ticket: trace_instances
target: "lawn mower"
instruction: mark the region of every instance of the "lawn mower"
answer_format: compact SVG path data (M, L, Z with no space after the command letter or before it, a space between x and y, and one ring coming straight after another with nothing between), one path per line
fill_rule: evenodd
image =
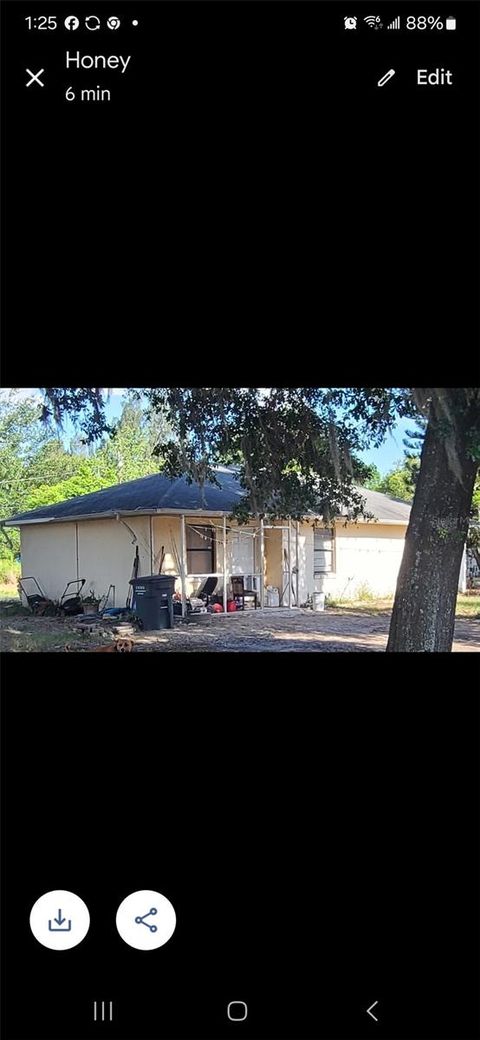
M80 594L87 579L78 579L68 582L64 591L59 601L53 601L46 596L35 577L29 576L18 580L19 592L23 593L29 608L35 616L51 617L70 616L82 613L82 602ZM33 582L34 591L27 592L24 586L28 582ZM78 586L75 591L68 591L72 585Z

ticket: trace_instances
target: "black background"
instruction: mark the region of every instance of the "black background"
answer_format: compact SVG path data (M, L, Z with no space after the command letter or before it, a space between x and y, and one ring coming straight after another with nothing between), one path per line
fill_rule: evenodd
M6 867L4 873L8 956L5 960L6 1040L188 1038L441 1037L478 1037L478 671L469 655L429 661L373 655L285 655L108 657L15 655L3 660ZM199 3L4 4L5 287L3 384L215 382L324 382L447 383L478 380L478 217L477 4L456 3L457 33L344 31L342 15L373 13L364 4L272 3ZM169 944L148 956L126 947L115 930L115 911L125 895L144 887L165 892L176 908L179 926ZM43 891L68 888L87 901L92 924L85 942L61 956L38 945L27 927L30 908ZM24 16L57 13L59 18L83 12L138 17L139 28L109 33L26 32ZM131 76L65 73L65 47L89 53L132 53ZM110 85L113 101L99 106L64 102L64 90ZM417 90L415 68L452 67L454 87ZM398 13L451 14L446 4L379 4L374 8L388 21ZM114 1000L115 1023L92 1023L93 1000ZM237 999L247 1001L250 1015L244 1024L227 1022L226 1004ZM46 68L45 89L25 88L26 68ZM392 65L398 76L380 91L375 82ZM378 999L378 1024L364 1012Z
M476 1037L478 1028L478 702L472 691L456 698L428 688L427 673L396 663L397 691L387 659L383 669L375 666L380 657L335 655L334 662L283 654L282 663L254 655L206 657L167 655L138 668L135 658L91 668L91 658L13 657L4 660L7 857L7 937L6 984L9 1038L172 1037L405 1037ZM40 895L57 887L75 891L88 905L92 925L84 942L59 956L36 942L28 929L29 909ZM160 890L174 903L178 922L173 938L150 955L129 948L115 931L115 912L126 895L141 888ZM458 656L443 660L444 679L453 687L460 672L467 687L470 673ZM93 1000L113 1001L115 1023L93 1023ZM246 1023L229 1023L225 1011L230 1000L245 1000L250 1011ZM377 999L378 1025L365 1011Z
M304 348L303 370L317 380L333 364L338 370L380 376L391 363L397 377L434 360L436 381L455 382L452 359L460 344L470 344L471 383L477 380L478 172L478 4L456 3L458 31L406 31L343 30L343 5L311 2L230 2L100 3L101 15L121 14L125 24L116 32L67 32L61 23L73 5L52 3L61 26L54 32L27 31L23 18L45 4L4 3L4 93L6 144L6 315L33 382L76 383L78 370L106 376L121 370L130 386L145 355L151 383L177 382L179 367L198 383L232 365L236 385L263 367L271 379L271 350ZM65 51L133 55L127 73L65 70ZM452 68L453 87L417 88L416 67ZM111 87L112 101L101 104L64 101L65 89L97 86ZM407 12L451 14L445 3L397 6L405 24ZM25 87L25 68L45 68L45 88ZM18 359L11 350L4 357L4 382L12 386ZM392 65L398 75L381 90L376 81ZM295 379L288 356L278 375L287 383ZM386 24L394 14L391 4L377 6ZM79 3L78 14L94 13L89 4ZM366 4L356 4L359 18L370 11ZM141 24L135 29L126 24L134 14Z

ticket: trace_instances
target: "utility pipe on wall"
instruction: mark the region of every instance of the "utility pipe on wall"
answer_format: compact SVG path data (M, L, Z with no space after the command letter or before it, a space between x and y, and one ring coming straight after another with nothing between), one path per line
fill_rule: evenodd
M260 552L261 556L260 565L260 596L261 608L264 609L265 591L265 545L264 522L262 518L260 521Z
M223 576L224 580L223 593L223 607L225 614L227 611L227 543L226 545L227 534L226 517L223 517Z
M182 598L182 617L186 617L186 602L187 598L186 593L186 579L187 567L186 544L186 525L185 514L182 514L181 519L181 576Z

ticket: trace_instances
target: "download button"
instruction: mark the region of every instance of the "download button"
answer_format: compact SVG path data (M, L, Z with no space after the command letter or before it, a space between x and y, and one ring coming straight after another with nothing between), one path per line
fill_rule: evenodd
M53 890L40 897L35 903L30 914L30 927L34 936L41 945L53 950L67 950L77 945L85 938L90 926L90 917L88 909L83 900L72 892L65 890Z

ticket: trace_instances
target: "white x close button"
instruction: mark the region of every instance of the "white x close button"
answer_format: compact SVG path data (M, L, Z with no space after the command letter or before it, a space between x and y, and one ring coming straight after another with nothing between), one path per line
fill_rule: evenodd
M41 74L45 72L43 68L39 70L34 74L30 69L26 68L26 72L30 75L31 79L26 83L26 87L30 86L34 83L44 88L44 84L39 78Z

